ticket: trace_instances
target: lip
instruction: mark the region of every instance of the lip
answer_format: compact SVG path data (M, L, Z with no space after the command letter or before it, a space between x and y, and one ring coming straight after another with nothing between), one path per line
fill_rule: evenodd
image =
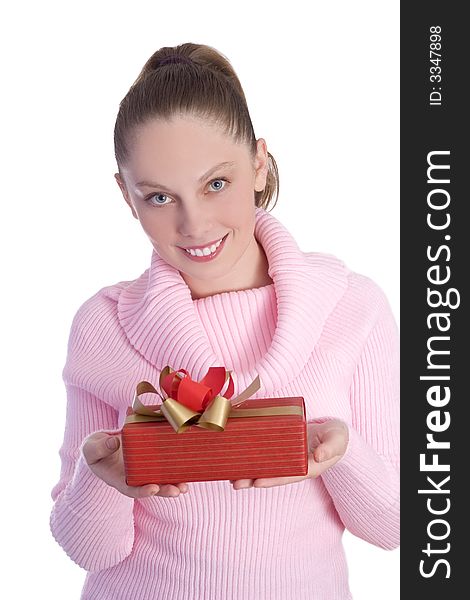
M222 239L221 244L217 248L215 252L206 256L194 256L189 253L184 248L180 247L181 250L187 258L193 261L198 262L207 262L215 259L219 255L223 248L226 240L229 234L227 233ZM189 247L192 249L203 248L213 244L217 242L220 238L219 238L210 244L203 246L193 247Z
M224 239L222 238L217 238L215 240L205 244L203 245L197 246L179 247L186 250L187 249L191 249L195 250L198 249L202 249L206 247L210 247L209 248L214 244L217 243L220 239Z

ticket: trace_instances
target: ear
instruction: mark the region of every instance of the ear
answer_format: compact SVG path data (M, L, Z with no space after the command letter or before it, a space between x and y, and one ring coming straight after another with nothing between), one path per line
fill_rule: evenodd
M261 138L257 140L257 149L254 161L255 171L255 176L254 189L258 192L264 190L266 186L268 172L269 168L267 146L265 140Z
M125 183L122 177L119 172L114 174L114 176L116 180L124 198L124 199L130 208L134 218L138 220L138 216L133 205L128 193Z

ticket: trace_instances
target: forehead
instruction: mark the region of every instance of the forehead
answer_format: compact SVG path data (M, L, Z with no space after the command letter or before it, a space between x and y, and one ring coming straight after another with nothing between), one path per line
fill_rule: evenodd
M130 141L130 157L126 170L135 180L156 174L169 175L175 175L183 169L187 173L198 175L221 162L234 162L241 165L249 163L250 156L247 144L238 143L220 127L211 122L206 122L201 119L190 117L176 117L168 121L156 120L151 121L136 129Z

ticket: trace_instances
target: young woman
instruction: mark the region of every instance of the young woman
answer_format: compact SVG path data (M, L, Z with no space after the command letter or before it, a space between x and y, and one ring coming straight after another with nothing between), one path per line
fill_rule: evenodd
M341 540L344 529L379 547L394 549L399 543L399 460L398 339L396 325L383 292L370 279L350 271L338 258L314 252L302 252L286 228L266 210L278 189L277 166L263 139L256 139L242 88L228 60L211 47L189 43L160 49L151 56L120 105L115 128L116 180L133 216L138 220L153 246L150 266L139 278L102 288L79 308L73 320L63 376L67 392L67 412L60 480L53 490L52 533L70 557L88 572L81 599L189 599L344 600L351 598L345 556ZM232 371L240 392L259 374L262 388L252 397L304 396L309 440L309 473L304 477L128 486L125 481L119 432L138 381L157 382L164 366L187 369L193 379L200 380L211 366L223 366Z

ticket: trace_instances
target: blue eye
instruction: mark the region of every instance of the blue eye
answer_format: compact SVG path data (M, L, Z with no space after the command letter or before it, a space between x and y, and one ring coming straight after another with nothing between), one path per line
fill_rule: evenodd
M169 197L165 194L161 193L156 193L158 194L154 194L148 197L146 200L150 202L153 198L167 198ZM164 202L158 202L158 201L153 204L160 205L165 205L168 203Z
M226 181L225 179L219 178L211 181L210 183L211 187L214 183L219 183L220 185L213 191L219 191L225 187Z

